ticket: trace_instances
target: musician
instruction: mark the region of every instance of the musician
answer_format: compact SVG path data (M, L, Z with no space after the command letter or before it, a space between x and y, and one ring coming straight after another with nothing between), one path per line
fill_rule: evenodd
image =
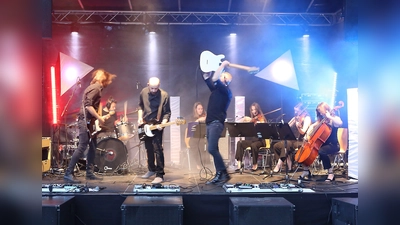
M204 79L211 92L207 108L206 125L206 133L209 153L213 156L216 173L214 178L205 184L221 184L227 182L230 178L219 150L218 143L220 136L223 131L228 107L232 98L232 93L228 86L232 80L232 75L229 73L224 71L224 68L229 65L229 61L223 61L215 72L207 73L202 74Z
M110 95L106 104L102 109L102 115L107 116L104 124L100 126L101 129L97 136L98 141L105 138L110 137L116 138L117 137L116 133L117 133L116 129L116 125L122 121L123 122L127 122L128 120L126 116L122 117L119 121L118 116L116 112L117 101L111 96ZM110 115L109 117L106 115Z
M319 124L323 122L332 127L330 135L326 140L321 146L318 152L320 160L322 161L324 169L328 170L328 174L327 178L322 180L329 181L334 181L335 179L329 156L327 155L336 153L340 150L338 141L337 132L338 129L343 123L340 117L335 115L334 111L330 108L328 104L324 102L320 102L317 106L316 110L317 120L315 123L310 126L309 130L306 135L306 140L310 140L314 137L310 136L315 129L317 129ZM303 172L299 178L303 179L307 177L309 178L311 174L310 173L309 168L305 165Z
M64 178L65 181L73 183L79 183L79 181L74 178L73 174L74 168L79 159L82 157L88 145L89 145L89 148L86 159L86 179L92 180L96 180L101 179L94 175L94 160L95 156L96 142L95 138L90 136L91 132L88 129L88 123L93 120L97 119L100 123L100 125L104 124L105 120L110 115L101 116L97 113L101 99L102 91L106 87L111 84L116 75L111 74L103 69L96 69L92 74L92 80L89 86L85 90L83 95L82 102L81 110L78 116L79 140L79 144L77 150L73 154L65 173Z
M145 123L155 124L156 123L166 124L169 120L171 115L170 102L168 93L160 88L160 80L156 77L149 78L148 87L143 88L140 94L138 113L138 127ZM155 135L152 137L147 137L144 139L145 147L147 151L148 172L141 177L147 179L154 175L156 175L155 179L150 183L155 184L164 182L164 155L162 142L163 134L163 128L159 126L158 129L151 131Z
M238 141L236 151L235 158L237 161L238 168L234 171L236 172L240 171L240 170L243 166L242 161L245 149L248 147L251 147L252 159L252 169L251 169L254 173L258 168L258 156L259 148L266 145L265 140L265 139L254 137L248 137L247 139ZM258 103L252 103L252 104L249 109L251 117L245 117L240 121L243 122L252 122L256 125L258 123L263 123L267 122L267 121Z
M209 163L210 158L208 152L204 152L206 151L206 147L205 138L187 137L187 129L186 127L185 135L185 139L186 147L191 150L192 155L194 160L196 164L197 169L201 169L201 165ZM193 108L193 121L196 122L201 123L205 123L206 115L206 111L205 111L201 102L195 102Z
M282 167L283 162L287 159L287 168L291 173L292 167L292 160L293 152L303 144L303 139L306 132L311 124L311 118L305 107L304 108L302 103L298 103L294 108L294 112L295 116L290 120L288 124L296 138L296 140L286 140L286 147L285 144L285 140L280 141L274 144L273 147L274 155L279 158L277 164L273 170L274 174L280 171ZM287 151L285 153L285 146Z
M107 137L116 137L116 133L115 126L117 122L118 118L115 112L116 111L116 107L117 101L113 99L114 98L110 96L106 104L102 109L102 115L107 117L104 123L104 124L100 126L101 129L97 136L98 140L100 140Z

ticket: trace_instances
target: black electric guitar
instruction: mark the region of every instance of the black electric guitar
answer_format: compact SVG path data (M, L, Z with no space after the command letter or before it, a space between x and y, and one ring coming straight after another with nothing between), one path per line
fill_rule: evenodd
M98 119L94 118L93 118L87 123L88 131L89 129L89 134L90 138L95 138L96 136L102 129L100 125L100 121ZM115 114L115 111L111 111L106 115L111 115Z
M138 136L140 140L144 140L147 137L152 137L155 135L152 133L152 129L153 130L160 128L158 127L163 128L174 124L179 125L186 124L186 120L181 118L179 118L174 121L169 122L164 124L160 124L156 121L152 121L145 124L140 125L138 128Z

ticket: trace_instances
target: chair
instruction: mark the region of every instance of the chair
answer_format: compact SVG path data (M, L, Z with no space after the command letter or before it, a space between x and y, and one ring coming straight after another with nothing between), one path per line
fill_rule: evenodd
M348 178L347 167L348 169L347 164L348 140L348 129L346 128L339 128L337 133L340 149L334 156L333 165L334 171L335 169L338 170L341 166L344 169L343 174L346 174L346 178Z
M262 158L262 164L263 172L260 173L260 175L265 174L265 169L268 159L268 155L270 158L269 165L271 169L274 164L273 158L274 154L271 150L271 144L272 140L270 139L265 139L265 141L266 145L259 148L258 156L261 156ZM252 166L252 162L251 147L247 147L244 151L243 159L242 160L243 164L243 168L249 168ZM246 161L245 159L247 155L250 164L248 165L246 165ZM242 174L242 168L240 171L240 174Z

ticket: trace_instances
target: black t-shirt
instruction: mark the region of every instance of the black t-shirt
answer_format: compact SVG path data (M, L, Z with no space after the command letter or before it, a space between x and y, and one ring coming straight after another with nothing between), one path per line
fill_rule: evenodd
M218 79L217 81L213 82L212 83L211 75L209 78L205 80L205 81L209 88L211 92L207 108L206 124L208 124L215 120L217 120L221 122L223 124L226 118L226 113L230 103L232 96L231 90Z
M105 122L102 126L101 124L101 131L108 132L115 132L115 120L116 122L118 118L115 112L113 115L111 115L109 119L105 120ZM102 114L103 116L109 114L109 112L108 112L103 109L102 112Z

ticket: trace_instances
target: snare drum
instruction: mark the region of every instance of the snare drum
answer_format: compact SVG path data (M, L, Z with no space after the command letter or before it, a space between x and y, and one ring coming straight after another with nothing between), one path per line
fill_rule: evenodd
M135 132L134 130L134 126L132 123L126 122L121 122L116 125L117 131L117 136L119 140L126 141L134 137Z
M99 171L100 172L113 172L119 168L123 163L127 161L127 151L126 147L123 142L115 138L107 138L102 140L97 144L95 160L95 164Z

